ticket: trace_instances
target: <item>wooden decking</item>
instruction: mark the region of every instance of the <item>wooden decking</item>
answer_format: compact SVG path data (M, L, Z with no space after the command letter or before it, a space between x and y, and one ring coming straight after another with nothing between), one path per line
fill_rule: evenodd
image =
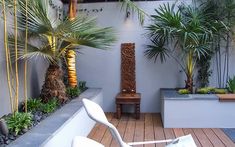
M173 138L188 134L190 134L193 136L194 140L198 147L235 147L235 144L225 135L221 129L214 128L212 129L208 128L204 129L189 129L175 128L171 129L167 128L163 128L162 122L161 121L160 114L151 114L149 113L145 114L141 114L140 120L137 120L133 117L128 114L122 116L120 120L115 118L113 113L107 113L106 115L111 123L116 126L119 132L122 136L126 142L154 140L157 140ZM106 147L118 147L117 143L112 137L110 133L106 127L97 123L96 125L90 133L88 137L102 143ZM159 144L155 146L157 147L162 147L166 144ZM153 145L145 145L144 147L156 147ZM144 146L135 146L138 147L142 147Z

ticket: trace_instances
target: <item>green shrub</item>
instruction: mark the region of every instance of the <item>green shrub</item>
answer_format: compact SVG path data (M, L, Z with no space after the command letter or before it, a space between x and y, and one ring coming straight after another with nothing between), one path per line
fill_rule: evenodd
M43 103L41 106L41 109L43 113L52 113L54 111L56 111L54 110L58 107L59 103L58 100L54 98L55 99L50 99L47 103Z
M72 97L76 97L79 96L80 92L80 89L77 87L72 88L74 87L69 87L66 89L66 94L67 92L68 96L74 98Z
M235 75L233 78L229 78L228 83L227 81L227 85L229 92L234 93L235 93Z
M11 132L14 132L17 136L18 134L18 133L24 129L26 129L30 126L32 125L32 115L29 113L16 113L10 116L6 117L6 121L8 128Z
M202 94L207 94L214 93L215 92L215 88L213 87L203 87L205 88L201 88L197 89L197 93Z
M190 91L187 89L179 89L178 92L180 94L190 94Z
M221 89L215 88L214 90L215 94L226 94L227 92L227 90L225 89Z
M34 112L42 110L41 109L42 104L41 99L28 99L27 104L27 108L29 112Z

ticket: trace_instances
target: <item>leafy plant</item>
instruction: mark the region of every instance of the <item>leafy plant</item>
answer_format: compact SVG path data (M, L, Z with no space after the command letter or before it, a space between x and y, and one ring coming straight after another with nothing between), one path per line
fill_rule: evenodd
M15 36L18 40L18 51L12 50L12 57L17 53L18 57L17 59L25 59L29 60L33 58L40 57L48 61L50 65L49 66L46 75L45 82L42 88L41 93L41 97L44 102L47 102L49 98L54 97L58 98L62 102L67 100L66 93L66 89L63 83L62 78L62 73L59 65L62 59L66 58L66 53L70 50L76 51L83 46L85 46L102 49L108 49L116 39L114 33L113 29L110 27L101 28L96 25L96 20L93 18L83 17L79 16L71 20L67 18L61 21L55 21L50 18L50 13L48 8L49 4L49 0L37 0L27 1L27 4L30 9L26 10L26 0L17 0L19 8L18 15L18 28L23 32L17 34L19 36L9 35L9 45L11 49L15 48ZM21 34L28 30L29 37L26 45L25 37ZM27 17L28 23L26 24L25 18ZM27 52L25 52L25 45L27 48ZM34 43L36 39L39 43Z
M152 44L147 46L148 49L145 52L145 54L148 58L156 60L159 57L163 63L166 59L166 57L172 57L179 64L186 75L185 86L191 93L193 90L193 80L194 70L197 59L204 55L208 53L211 36L213 35L210 30L207 18L203 13L201 6L197 6L181 5L177 11L174 5L170 6L169 2L168 4L160 5L159 9L155 9L156 15L152 15L153 24L147 26L148 34L152 43ZM176 50L180 48L180 55L176 55Z
M208 52L208 54L206 54L206 55L199 58L197 64L198 69L197 82L199 83L199 87L207 87L209 84L209 77L211 76L212 72L212 70L210 69L212 54L213 54L212 52Z
M26 129L30 126L32 125L32 115L29 113L18 113L19 112L12 114L12 115L5 118L7 123L8 129L12 132L13 132L17 135L18 133L24 129Z
M190 94L190 91L187 89L182 89L178 90L178 93L182 95L185 94Z
M27 103L27 107L29 112L34 112L42 110L41 109L42 104L41 99L28 99Z
M74 97L75 97L79 96L80 92L80 89L77 87L68 87L66 90L66 92L69 96L73 98Z
M229 70L230 54L230 50L233 49L232 44L234 40L234 36L235 16L235 0L200 0L203 1L198 4L200 5L204 5L205 9L204 8L206 14L209 14L210 19L207 20L213 25L210 25L214 27L213 31L215 35L214 36L212 42L213 45L211 46L215 51L216 67L217 75L216 73L219 88L223 88L225 87L229 77ZM213 20L213 22L211 21L209 20Z
M214 92L215 90L215 88L211 87L203 87L205 88L201 88L197 89L197 93L202 94L209 94Z
M227 89L223 89L217 88L215 89L214 90L215 94L224 94L228 93Z
M235 93L235 75L233 78L229 78L228 83L227 81L227 85L229 92L234 93Z
M57 107L59 103L57 99L53 98L55 99L50 99L47 103L43 103L41 106L41 109L43 113L52 113L54 110L55 112L55 110Z
M201 88L197 89L197 93L200 94L226 94L227 92L227 90L225 89L210 87L203 87L205 88Z

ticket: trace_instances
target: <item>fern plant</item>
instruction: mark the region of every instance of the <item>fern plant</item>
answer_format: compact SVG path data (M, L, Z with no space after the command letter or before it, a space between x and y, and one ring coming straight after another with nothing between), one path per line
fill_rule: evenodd
M40 111L42 104L41 99L30 99L27 101L27 105L28 111L33 113L37 111Z
M18 133L24 129L26 129L30 126L32 125L32 115L29 113L17 113L19 112L15 113L12 115L6 118L6 122L9 130L17 135L18 135Z
M228 82L227 83L227 87L229 91L229 92L234 93L235 93L235 75L233 78L229 78Z

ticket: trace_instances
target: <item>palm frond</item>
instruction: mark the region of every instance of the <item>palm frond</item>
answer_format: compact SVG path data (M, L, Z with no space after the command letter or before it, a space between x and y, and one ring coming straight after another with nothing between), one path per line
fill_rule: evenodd
M17 46L18 48L17 54L18 52L18 60L24 59L29 60L33 58L41 57L45 59L50 63L56 63L57 58L56 60L53 56L53 53L50 48L52 48L46 44L42 44L40 47L33 45L29 43L27 45L27 54L24 49L25 47L25 43L24 38L22 41L22 37L19 37ZM8 38L9 47L11 50L11 58L15 58L15 52L14 48L15 44L14 43L14 37L13 35L9 35Z
M151 40L152 44L153 45L149 45L145 46L147 47L147 50L144 52L145 56L146 56L150 59L154 59L154 61L155 63L158 58L159 57L161 61L161 62L165 62L166 61L166 57L169 57L169 51L166 47L165 49L165 42L162 40L158 41L160 40Z
M114 30L110 27L103 28L99 28L96 24L96 22L94 18L91 19L87 18L80 18L78 17L71 21L66 21L59 25L56 31L64 41L69 42L70 42L71 46L79 46L79 45L83 46L87 46L95 48L104 49L106 49L110 47L114 41L116 41ZM63 28L65 29L60 29Z
M29 32L40 34L44 33L45 34L50 34L53 32L54 32L51 21L50 20L48 16L49 15L46 6L48 2L49 1L41 0L36 0L34 1L29 1L28 4L30 7L31 8L27 10L28 22L28 28ZM21 15L20 17L19 15L19 29L21 30L25 30L25 26L26 9L26 5L25 0L20 0L19 3L20 7L19 12Z
M140 8L134 3L130 0L122 0L122 9L126 8L125 9L127 13L129 10L133 12L137 12L138 18L141 25L143 25L145 17L145 16L149 16L148 15L145 11Z

